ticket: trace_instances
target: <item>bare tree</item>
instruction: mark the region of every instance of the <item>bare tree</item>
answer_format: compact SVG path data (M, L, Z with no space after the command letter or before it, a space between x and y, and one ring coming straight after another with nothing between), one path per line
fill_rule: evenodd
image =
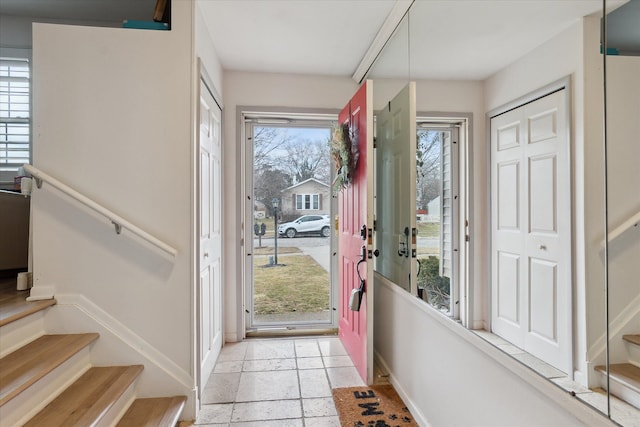
M258 171L268 167L274 167L275 161L279 156L278 150L283 148L292 140L288 134L286 129L274 127L259 127L255 126L253 135L254 165L254 170Z
M297 183L304 181L310 178L315 178L322 182L329 184L330 178L330 162L328 146L326 142L317 140L305 140L303 141L289 142L286 146L287 155L283 160L282 165Z
M441 191L441 147L443 140L442 132L437 132L422 130L417 133L417 203L419 209L426 209L429 202L440 195Z

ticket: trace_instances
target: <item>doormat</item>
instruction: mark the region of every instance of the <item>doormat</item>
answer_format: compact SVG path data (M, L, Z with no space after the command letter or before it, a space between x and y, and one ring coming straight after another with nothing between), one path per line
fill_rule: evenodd
M374 386L338 388L332 390L333 398L340 420L341 427L395 427L418 426L406 406L402 401L392 385L372 385Z

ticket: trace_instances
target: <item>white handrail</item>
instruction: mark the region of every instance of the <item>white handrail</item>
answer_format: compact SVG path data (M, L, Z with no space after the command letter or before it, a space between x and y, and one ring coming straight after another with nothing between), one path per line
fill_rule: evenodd
M40 188L43 181L48 183L69 196L109 219L114 226L117 234L120 234L122 228L127 229L143 239L161 249L165 252L175 257L179 251L136 226L108 209L54 178L31 165L25 163L24 169L35 178L38 188Z
M611 242L615 239L633 226L638 226L640 223L640 211L633 215L613 230L608 233L608 241ZM604 246L604 241L602 243Z

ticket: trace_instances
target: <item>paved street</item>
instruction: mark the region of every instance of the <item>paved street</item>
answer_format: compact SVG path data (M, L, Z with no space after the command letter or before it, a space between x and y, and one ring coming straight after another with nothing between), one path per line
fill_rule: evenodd
M297 247L305 254L310 256L322 267L328 272L330 272L330 237L314 237L297 237L292 239L278 237L278 247ZM262 238L262 247L274 247L274 238ZM254 246L258 247L258 239L254 237Z

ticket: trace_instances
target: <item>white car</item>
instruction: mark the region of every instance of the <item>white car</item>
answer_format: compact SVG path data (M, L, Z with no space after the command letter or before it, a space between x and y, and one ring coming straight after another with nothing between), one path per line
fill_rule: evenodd
M291 222L282 224L278 226L279 235L288 237L289 238L293 238L299 234L319 234L324 237L330 236L330 222L329 215L304 215Z

